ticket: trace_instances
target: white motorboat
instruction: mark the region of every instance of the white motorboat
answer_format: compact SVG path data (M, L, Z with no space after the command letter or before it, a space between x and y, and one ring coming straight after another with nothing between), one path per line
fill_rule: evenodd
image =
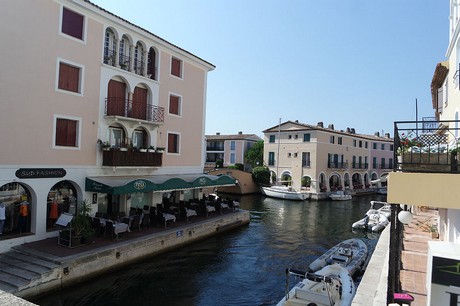
M335 193L331 193L329 196L332 200L341 201L347 200L351 200L353 195L347 194L343 191L336 191Z
M391 205L386 202L378 201L371 201L371 209L375 209L381 213L382 213L388 218L390 218L391 214ZM376 208L376 205L383 205L379 208Z
M338 264L333 264L326 266L315 273L309 273L290 269L286 269L286 275L287 279L286 286L286 294L276 306L313 305L324 306L328 305L341 306L347 306L351 305L356 289L353 280L345 268ZM291 274L304 279L299 282L289 291L289 278Z
M309 197L309 193L301 191L297 191L293 188L290 186L272 186L270 187L262 187L263 192L266 196L275 198L291 200L298 200L302 201L308 199Z
M378 232L384 229L389 223L388 219L384 213L374 209L370 209L366 214L364 218L352 224L352 228L355 229L366 229L370 230L374 232Z
M349 274L353 277L357 274L363 272L368 254L368 250L366 244L361 239L351 238L352 239L345 240L334 246L309 265L310 272L315 272L328 265L336 263L342 266L348 270Z

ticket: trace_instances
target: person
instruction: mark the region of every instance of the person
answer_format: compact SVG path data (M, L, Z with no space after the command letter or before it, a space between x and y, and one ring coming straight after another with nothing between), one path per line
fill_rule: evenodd
M26 201L24 201L20 203L19 210L19 216L18 225L20 233L25 232L27 227L27 224L26 224L29 211L29 203Z
M2 201L0 204L0 235L2 235L6 217L5 209L5 205Z

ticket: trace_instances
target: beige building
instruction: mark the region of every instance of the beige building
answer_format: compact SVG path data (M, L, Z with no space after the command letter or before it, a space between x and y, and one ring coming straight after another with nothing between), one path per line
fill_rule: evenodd
M263 131L264 135L264 161L272 173L272 183L279 182L292 185L296 190L305 189L314 194L339 190L348 190L356 192L363 191L371 187L371 180L376 180L393 169L393 140L387 134L383 138L377 133L373 135L357 134L353 127L345 130L336 130L332 124L325 128L320 121L316 126L292 121L286 121Z
M439 214L439 223L434 220L426 220L432 230L440 233L440 241L428 243L426 287L427 291L427 305L454 305L460 301L460 275L458 270L460 259L460 173L458 163L459 126L460 98L460 28L459 24L460 14L460 7L458 1L450 0L450 28L445 30L449 32L449 41L446 54L447 60L437 64L434 73L431 85L432 101L435 117L431 121L417 122L396 122L395 140L398 156L398 171L390 174L388 182L388 202L408 205L416 209L423 206L438 208ZM442 5L447 5L446 1L442 1ZM420 148L414 150L414 144Z
M58 213L74 212L82 200L89 200L94 211L113 214L160 203L164 195L173 196L178 200L199 197L202 187L224 184L215 177L202 175L205 151L204 139L207 83L207 74L214 69L214 65L150 32L87 1L72 0L17 1L7 0L2 2L0 36L4 41L1 46L0 103L0 122L2 150L0 157L0 201L6 204L6 219L4 223L0 252L20 243L56 236L53 225L55 220L49 206L56 201L59 206Z
M256 143L262 140L261 138L254 134L243 134L242 132L238 132L238 134L226 135L221 135L220 133L216 133L216 135L206 135L206 158L205 169L211 170L216 168L216 162L221 161L224 167L237 164L243 164L245 169L248 170L250 166L245 164L244 157L248 150Z

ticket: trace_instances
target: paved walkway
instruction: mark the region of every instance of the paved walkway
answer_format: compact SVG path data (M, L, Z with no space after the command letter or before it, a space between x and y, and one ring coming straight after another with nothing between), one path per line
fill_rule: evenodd
M431 234L428 230L428 225L436 224L439 218L438 211L430 209L423 211L417 209L413 213L413 221L404 227L404 233L402 257L403 266L401 271L400 278L403 292L411 294L415 299L410 306L425 306L427 297L426 286L426 271L427 267L428 241L438 239L432 239Z

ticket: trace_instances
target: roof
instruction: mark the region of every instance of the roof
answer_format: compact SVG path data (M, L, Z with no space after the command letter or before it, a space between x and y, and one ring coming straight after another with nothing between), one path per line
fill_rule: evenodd
M279 130L282 132L286 132L307 131L316 130L331 133L347 136L349 136L366 139L368 140L379 141L393 142L392 138L377 136L378 135L359 134L352 132L353 128L348 131L339 130L335 130L332 126L331 128L326 128L319 125L313 125L301 123L297 121L289 121L291 120L285 122L267 129L263 131L264 134L269 133L275 133ZM296 125L299 127L294 130L284 129L283 131L283 125Z
M262 140L260 137L254 134L233 134L231 135L207 135L205 136L207 141L211 141L222 140L222 141L227 140L247 140L258 141Z
M85 2L106 13L117 18L118 19L130 25L135 27L144 32L169 45L182 51L209 65L214 69L216 66L205 60L180 47L171 43L170 42L151 32L117 15L95 4L88 0L82 0Z

